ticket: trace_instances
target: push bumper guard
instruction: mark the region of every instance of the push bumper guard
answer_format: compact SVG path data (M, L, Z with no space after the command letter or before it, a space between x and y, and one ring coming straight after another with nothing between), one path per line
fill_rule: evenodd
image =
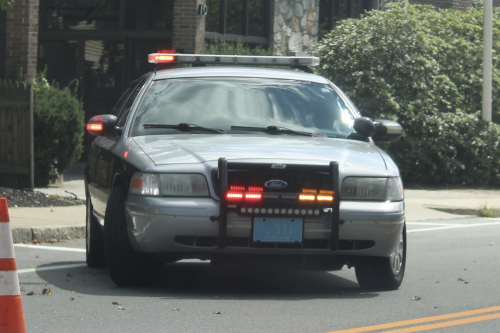
M227 225L228 203L226 198L226 194L228 190L228 171L259 170L268 170L272 168L275 170L280 170L272 167L277 164L269 163L250 163L228 162L225 158L221 157L218 161L218 185L220 201L220 213L218 218L219 224L218 249L224 249L226 245ZM339 230L339 167L338 162L333 161L328 165L302 165L286 164L286 170L317 172L318 173L327 173L331 176L333 193L332 213L330 249L335 252L338 248Z

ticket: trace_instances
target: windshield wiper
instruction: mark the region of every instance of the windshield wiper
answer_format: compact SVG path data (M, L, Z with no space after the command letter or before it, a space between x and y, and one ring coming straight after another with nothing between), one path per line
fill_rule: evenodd
M271 134L280 134L278 133L290 134L313 137L313 133L308 132L304 132L292 130L284 127L278 126L257 127L241 126L231 126L231 130L238 130L255 131L259 131Z
M151 123L147 123L142 126L145 128L169 128L176 129L182 131L192 131L196 130L214 133L223 134L224 134L224 131L219 129L206 128L206 127L199 126L195 124L181 123L176 125L164 124Z

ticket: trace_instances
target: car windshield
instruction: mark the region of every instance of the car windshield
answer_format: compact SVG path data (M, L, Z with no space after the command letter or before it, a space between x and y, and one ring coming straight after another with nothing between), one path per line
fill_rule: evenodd
M219 129L227 133L258 133L259 129L247 130L241 127L254 127L262 129L261 133L265 135L269 126L288 129L272 131L271 134L294 135L294 131L308 132L316 135L346 138L353 132L354 115L333 87L327 84L303 81L262 78L243 78L211 77L209 78L195 78L169 79L154 81L148 90L136 114L131 135L136 136L160 134L197 133L196 128L188 132L179 130L178 126L162 127L152 127L147 124L177 125L184 123L212 129ZM205 130L198 133L207 133Z

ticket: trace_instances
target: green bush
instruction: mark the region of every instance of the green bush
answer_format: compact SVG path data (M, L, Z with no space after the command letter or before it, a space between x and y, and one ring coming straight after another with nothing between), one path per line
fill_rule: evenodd
M481 118L483 37L482 33L483 15L482 9L472 9L466 12L437 9L431 6L392 4L387 11L371 11L359 20L350 19L342 21L316 45L313 53L321 58L322 63L316 72L329 78L343 89L355 103L363 114L374 119L382 118L395 120L401 123L405 129L405 135L397 142L384 146L400 167L405 182L424 184L499 184L500 180L497 176L500 169L500 153L498 149L500 130L497 124L484 124ZM493 121L500 121L500 43L494 43L493 97ZM494 41L500 38L500 11L496 8L494 16Z
M46 186L49 182L57 177L54 170L60 173L64 172L75 162L79 159L83 149L82 145L84 130L84 112L81 104L75 96L74 92L68 87L61 89L56 85L51 85L47 82L43 73L33 81L34 87L34 136L35 140L34 144L35 162L35 186Z

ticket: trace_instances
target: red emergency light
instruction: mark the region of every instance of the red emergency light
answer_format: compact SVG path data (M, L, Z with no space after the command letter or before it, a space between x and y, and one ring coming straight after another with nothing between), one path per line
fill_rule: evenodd
M104 124L100 123L88 123L86 127L87 130L93 132L102 132L104 129Z
M149 63L160 64L166 64L174 62L176 57L174 56L175 50L159 50L158 53L149 54L148 57L148 61Z

